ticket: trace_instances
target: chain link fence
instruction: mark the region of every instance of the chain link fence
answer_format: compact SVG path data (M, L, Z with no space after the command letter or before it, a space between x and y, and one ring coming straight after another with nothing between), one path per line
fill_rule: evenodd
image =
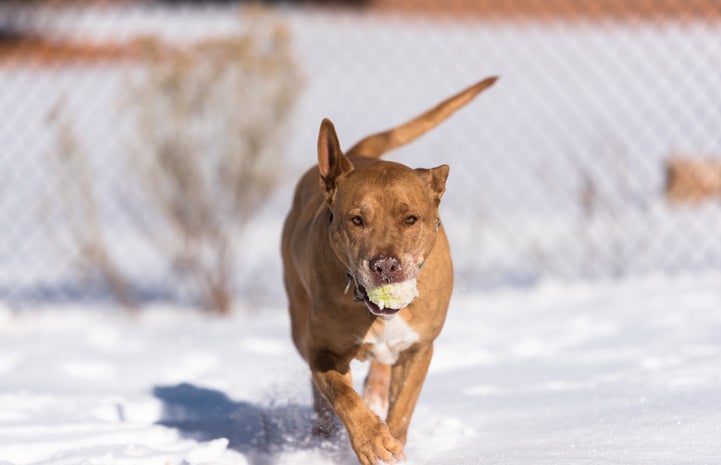
M652 273L703 273L721 270L721 4L716 1L464 1L370 0L343 4L265 4L185 2L0 1L0 298L10 306L69 303L79 300L120 301L130 307L153 301L173 300L219 308L216 284L241 303L283 303L278 237L296 178L314 163L317 132L322 117L333 119L344 148L366 135L401 123L464 87L492 74L501 77L496 85L433 132L387 157L414 166L451 165L451 176L441 209L454 253L459 291L510 285L530 285L541 279L605 279ZM248 178L249 167L233 171L224 162L248 152L263 169ZM251 187L222 201L222 173L236 172L238 183ZM165 63L175 63L174 72L162 76L142 94L132 93ZM156 178L142 177L144 160L166 160ZM160 96L170 96L161 112L147 112ZM248 209L235 209L242 198L256 198ZM183 176L167 176L183 165ZM171 158L187 151L185 162Z

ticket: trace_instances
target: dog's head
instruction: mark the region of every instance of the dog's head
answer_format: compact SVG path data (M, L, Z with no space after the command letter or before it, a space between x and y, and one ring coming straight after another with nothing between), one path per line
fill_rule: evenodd
M356 166L342 153L335 130L331 122L325 118L321 125L318 142L318 161L320 173L320 185L330 209L329 241L335 253L351 275L369 310L375 314L386 315L395 313L399 309L381 308L369 300L365 290L415 279L434 245L439 227L438 207L445 188L449 167L445 165L430 169L412 169L402 164L368 159L359 161Z

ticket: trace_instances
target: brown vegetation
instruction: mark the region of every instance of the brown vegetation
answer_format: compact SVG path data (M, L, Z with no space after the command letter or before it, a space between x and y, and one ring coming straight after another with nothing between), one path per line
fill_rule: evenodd
M572 0L443 0L364 0L356 2L296 2L300 5L316 5L344 7L352 6L359 11L396 14L434 19L444 18L498 21L592 21L646 21L650 22L669 21L696 21L715 22L721 20L721 7L717 0L671 0L659 1L637 0L598 0L594 1ZM99 43L77 42L65 40L51 40L40 35L14 37L0 41L0 66L41 66L97 63L138 58L138 51L136 42ZM123 3L143 3L129 0L96 0L90 3L96 8ZM78 0L54 0L43 3L59 8L69 5L78 5Z
M665 193L671 203L696 203L713 198L721 201L721 159L705 159L697 157L680 157L676 156L667 161Z
M189 287L201 307L220 313L230 312L233 303L235 266L243 251L238 242L245 228L276 186L284 141L282 137L302 80L291 51L290 37L285 28L272 17L259 12L243 26L237 35L205 40L181 46L150 37L134 42L129 46L135 65L129 68L119 114L130 122L126 151L133 181L147 222L137 229L176 275L177 281ZM57 134L58 167L54 167L63 195L59 196L62 208L74 212L69 226L74 245L85 262L85 269L91 268L99 274L117 297L127 305L133 305L125 279L112 259L108 244L93 193L98 187L88 167L93 150L83 147L71 121L55 116L50 122ZM63 113L61 104L54 113Z
M660 1L638 0L506 0L502 1L491 0L370 0L368 4L370 9L380 11L425 16L433 18L444 17L453 17L477 20L512 21L595 21L603 20L622 21L675 21L696 20L717 21L721 19L721 9L717 0L670 0Z
M122 59L126 59L132 56L135 49L132 44L114 44L106 43L102 44L80 43L69 41L50 40L42 37L18 37L11 40L0 41L0 66L53 66L77 64L87 64L116 61Z
M175 269L191 279L199 289L205 307L223 313L230 311L235 260L239 251L237 242L245 226L263 204L275 187L279 175L278 162L281 156L282 133L300 87L299 71L291 55L289 37L285 29L259 17L253 23L250 34L229 38L205 40L188 47L179 47L152 38L136 43L142 68L133 78L125 101L124 112L134 120L134 135L129 152L152 209L163 226L150 231L154 243Z

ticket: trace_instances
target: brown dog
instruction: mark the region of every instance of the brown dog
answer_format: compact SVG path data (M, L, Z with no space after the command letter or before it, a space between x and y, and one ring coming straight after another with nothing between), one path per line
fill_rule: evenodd
M391 130L366 137L343 155L332 123L326 119L321 124L318 141L318 167L308 171L300 180L283 230L282 247L285 285L289 300L293 342L311 369L316 417L314 434L331 434L334 429L334 411L345 426L352 446L361 464L394 463L404 458L403 450L410 420L431 359L433 344L443 325L452 289L453 274L448 244L437 212L449 170L447 164L431 169L412 169L397 163L377 160L383 153L411 141L437 125L495 82L496 78L488 78L452 97L412 120ZM412 282L416 279L418 296L406 307L399 310L378 305L369 298L367 291L388 284ZM353 388L349 364L353 359L372 360L362 398Z

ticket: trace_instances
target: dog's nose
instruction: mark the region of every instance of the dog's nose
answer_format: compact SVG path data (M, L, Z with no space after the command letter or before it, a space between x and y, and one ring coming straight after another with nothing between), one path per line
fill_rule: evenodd
M400 282L402 279L402 270L400 261L396 257L380 256L371 260L369 264L371 271L378 281L385 283Z

